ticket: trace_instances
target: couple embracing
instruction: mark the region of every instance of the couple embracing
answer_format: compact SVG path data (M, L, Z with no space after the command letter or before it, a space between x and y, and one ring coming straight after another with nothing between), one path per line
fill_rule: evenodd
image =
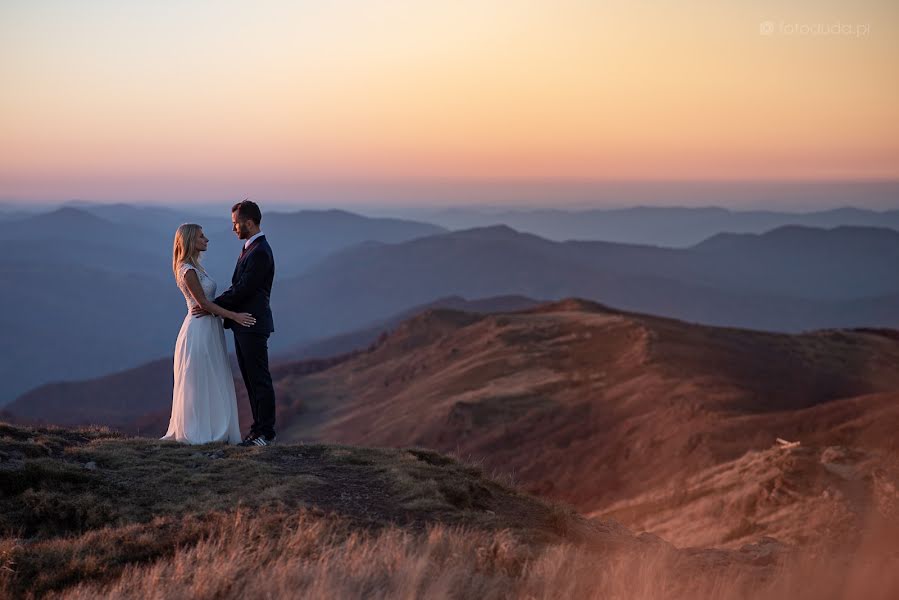
M273 252L260 228L262 217L259 207L253 201L245 200L232 206L232 229L244 245L233 274L230 288L216 297L216 282L206 273L199 259L209 244L201 226L194 224L181 224L175 235L173 251L173 271L179 288L185 297L188 310L177 338L174 359L174 380L172 412L167 433L162 439L197 444L220 441L247 446L268 446L275 438L275 396L268 364L268 337L273 331L273 321L269 303L274 274ZM248 435L241 441L235 390L224 334L226 327L233 331L238 364L248 395L253 421Z

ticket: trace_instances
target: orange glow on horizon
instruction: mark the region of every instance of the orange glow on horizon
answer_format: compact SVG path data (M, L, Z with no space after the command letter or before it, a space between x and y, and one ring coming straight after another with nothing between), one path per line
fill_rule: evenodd
M6 91L0 96L0 198L175 197L215 189L211 181L252 188L262 182L281 182L284 194L310 180L455 178L461 180L546 178L604 180L898 179L899 167L899 8L887 2L723 5L708 1L685 5L667 1L654 3L652 11L623 2L595 3L584 0L527 3L465 0L459 2L207 3L143 4L8 2L0 10L0 73ZM853 34L792 31L790 27L837 24L855 27Z

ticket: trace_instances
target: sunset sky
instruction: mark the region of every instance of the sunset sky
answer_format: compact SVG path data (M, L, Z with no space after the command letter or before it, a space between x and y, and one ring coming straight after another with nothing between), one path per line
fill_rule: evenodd
M277 201L308 199L342 191L383 201L405 186L424 202L429 186L495 189L508 184L507 197L534 179L545 188L617 181L899 180L899 5L895 1L703 2L566 0L388 1L345 0L277 2L79 0L3 0L0 13L0 200L11 201L83 199L103 201L204 201L246 195Z

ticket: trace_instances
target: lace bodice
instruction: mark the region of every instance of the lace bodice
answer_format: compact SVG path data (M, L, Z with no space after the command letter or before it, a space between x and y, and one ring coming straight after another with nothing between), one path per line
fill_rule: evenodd
M198 305L187 286L185 279L185 275L188 270L193 270L197 273L201 286L206 297L211 300L215 298L217 286L216 282L207 274L201 269L196 269L191 265L183 263L179 269L178 286L185 298L188 311Z

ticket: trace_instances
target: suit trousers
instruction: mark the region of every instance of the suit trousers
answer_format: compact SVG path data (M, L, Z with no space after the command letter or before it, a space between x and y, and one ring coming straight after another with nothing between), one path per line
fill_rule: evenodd
M253 422L249 433L272 439L275 435L275 396L269 368L267 343L269 334L265 333L241 332L234 331L234 336L237 360L247 391L252 414Z

